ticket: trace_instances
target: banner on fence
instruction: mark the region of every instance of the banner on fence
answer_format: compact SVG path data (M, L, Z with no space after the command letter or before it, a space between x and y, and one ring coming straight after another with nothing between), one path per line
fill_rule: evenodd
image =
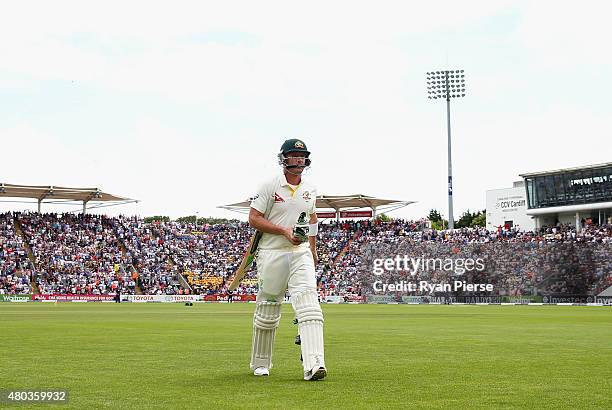
M229 298L227 294L219 294L217 295L126 295L122 296L122 301L138 303L190 303L202 301L207 302L230 302ZM231 302L247 302L256 300L256 295L238 294L231 295Z
M595 303L601 304L603 305L612 306L612 296L597 296L595 300Z
M0 294L0 302L27 302L31 300L32 299L32 295L28 294L24 294L10 295Z
M204 295L202 300L208 302L252 302L256 301L256 295L252 294L235 294L231 295L231 301L227 294L220 294L216 295Z
M102 295L88 294L50 294L48 295L36 294L32 296L32 300L41 301L58 301L62 302L83 301L95 302L104 301L112 301L115 299L115 295L110 295L106 294Z
M121 299L124 301L139 303L155 302L160 303L180 303L195 302L200 300L200 295L126 295Z

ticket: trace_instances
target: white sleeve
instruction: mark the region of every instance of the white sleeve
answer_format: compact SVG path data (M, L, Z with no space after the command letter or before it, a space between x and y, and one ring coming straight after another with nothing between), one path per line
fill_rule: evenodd
M270 190L270 184L262 184L258 189L255 195L251 201L250 207L264 214L265 214L270 202L271 195Z
M312 201L311 206L309 211L309 215L316 213L316 200L317 192L318 191L315 190L311 191L312 199Z

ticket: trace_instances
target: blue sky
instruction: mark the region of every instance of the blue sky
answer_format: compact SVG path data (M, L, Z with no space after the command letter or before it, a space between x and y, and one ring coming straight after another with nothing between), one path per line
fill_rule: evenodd
M22 2L6 5L0 19L0 130L6 150L0 169L0 181L8 183L99 187L105 191L141 200L138 204L105 210L108 214L232 216L216 206L250 197L258 184L278 171L274 157L284 138L304 138L314 155L309 178L326 194L360 193L419 202L393 214L416 219L434 207L446 214L446 124L444 103L426 100L425 72L436 69L465 69L468 96L452 104L455 217L466 209L484 209L486 189L510 187L520 173L612 161L610 114L608 103L612 57L607 52L612 31L606 17L610 12L607 2L580 2L571 6L554 2L437 2L429 5L401 2L257 2L166 2L99 2ZM0 209L33 208L24 204L0 204ZM58 212L70 208L47 207Z

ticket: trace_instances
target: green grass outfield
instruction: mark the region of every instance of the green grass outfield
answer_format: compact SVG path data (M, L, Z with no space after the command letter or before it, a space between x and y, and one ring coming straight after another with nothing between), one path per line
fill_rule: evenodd
M278 408L384 408L388 407L457 408L479 407L488 408L612 408L612 307L531 306L333 305L324 305L326 353L329 377L319 382L303 382L298 347L292 343L296 332L290 305L283 306L283 317L276 341L274 368L268 378L254 378L249 369L253 304L197 304L191 308L180 304L24 303L0 303L0 329L2 352L0 363L0 389L63 388L70 390L70 408Z

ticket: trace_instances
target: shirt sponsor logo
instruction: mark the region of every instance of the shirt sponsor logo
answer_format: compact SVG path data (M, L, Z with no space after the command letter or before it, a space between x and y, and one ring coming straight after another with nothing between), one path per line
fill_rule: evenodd
M310 193L307 191L306 190L303 194L303 198L305 201L309 201L311 198Z

